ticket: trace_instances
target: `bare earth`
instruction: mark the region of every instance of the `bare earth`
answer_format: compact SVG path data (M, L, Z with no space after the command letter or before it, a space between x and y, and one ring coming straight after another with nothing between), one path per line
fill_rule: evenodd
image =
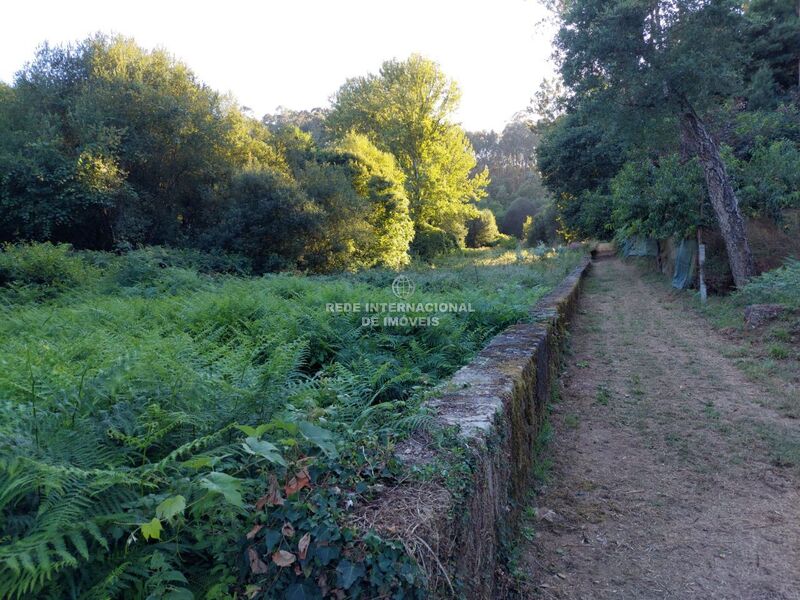
M776 409L766 393L748 379L724 355L727 342L697 316L687 312L665 287L643 280L637 267L613 259L596 262L572 328L572 352L552 419L554 436L546 455L554 462L548 484L543 485L534 499L538 517L532 519L535 532L520 550L518 571L524 574L518 594L524 598L619 599L800 599L800 478L797 467L776 458L775 447L800 440L800 423Z

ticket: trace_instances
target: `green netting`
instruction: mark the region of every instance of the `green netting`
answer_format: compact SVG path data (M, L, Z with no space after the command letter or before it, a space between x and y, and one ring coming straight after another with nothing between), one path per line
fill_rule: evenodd
M694 283L695 279L698 246L696 240L690 239L683 239L676 250L674 272L672 283L673 287L679 289L685 289L689 287Z
M622 246L622 250L623 256L628 257L632 256L637 257L654 256L658 256L658 247L655 239L648 238L637 236L633 236L623 241Z

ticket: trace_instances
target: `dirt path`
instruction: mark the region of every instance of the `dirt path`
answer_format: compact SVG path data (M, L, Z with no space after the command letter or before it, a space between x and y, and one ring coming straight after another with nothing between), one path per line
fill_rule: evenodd
M521 598L619 599L800 599L800 479L797 468L777 461L775 447L800 440L800 423L771 408L769 398L722 355L727 343L695 315L687 313L664 287L643 280L637 268L614 259L597 262L573 326L572 349L559 403L555 404L552 420L554 435L546 454L554 462L548 481L534 499L538 517L531 516L530 542L521 548L517 571L523 575Z

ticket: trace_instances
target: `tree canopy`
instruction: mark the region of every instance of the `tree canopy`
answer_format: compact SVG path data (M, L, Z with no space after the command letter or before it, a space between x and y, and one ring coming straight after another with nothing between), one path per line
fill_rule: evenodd
M726 0L662 2L612 0L599 3L588 0L553 5L561 24L556 43L563 88L557 100L543 98L546 118L538 125L544 134L537 153L545 184L556 195L561 222L572 234L605 238L647 224L647 235L688 235L699 226L713 226L724 238L734 280L741 285L753 272L753 262L744 226L743 206L752 206L752 185L731 173L759 177L753 170L742 169L739 161L751 161L754 147L744 144L771 144L769 136L758 136L752 125L780 121L779 114L797 110L798 38L796 7L787 0L752 2L743 6ZM648 173L656 177L661 189L674 191L669 210L655 209L648 219L640 220L630 201L652 208L659 205ZM663 178L684 179L696 171L684 165L690 162L699 166L703 182L674 181L668 184ZM772 128L770 135L779 140L792 131L788 123ZM700 222L701 205L716 216L714 223ZM793 161L793 152L773 150L782 162ZM787 207L787 197L783 193L781 203ZM627 214L631 221L619 220Z
M365 135L380 149L392 154L406 177L405 185L414 222L439 227L452 233L464 241L466 219L475 216L474 203L484 196L488 178L486 172L473 173L476 162L472 146L464 131L450 120L460 98L460 92L455 82L447 78L436 63L415 54L405 61L390 60L384 63L378 73L350 79L335 94L327 125L337 138L352 131Z

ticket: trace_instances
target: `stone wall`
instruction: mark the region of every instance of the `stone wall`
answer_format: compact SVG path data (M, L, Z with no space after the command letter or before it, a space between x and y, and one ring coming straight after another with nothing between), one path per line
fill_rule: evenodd
M378 529L401 538L431 576L432 595L481 599L497 597L498 589L497 569L502 565L503 542L512 541L516 524L531 482L535 443L560 367L560 355L568 322L574 310L583 279L592 262L588 258L531 309L534 322L514 325L495 337L469 364L461 368L429 405L441 425L458 426L460 438L468 449L472 467L464 493L457 496L426 483L410 483L387 492L379 502L368 508L365 520ZM397 454L403 460L418 464L433 461L437 452L423 435L401 444ZM434 496L437 503L428 502Z

